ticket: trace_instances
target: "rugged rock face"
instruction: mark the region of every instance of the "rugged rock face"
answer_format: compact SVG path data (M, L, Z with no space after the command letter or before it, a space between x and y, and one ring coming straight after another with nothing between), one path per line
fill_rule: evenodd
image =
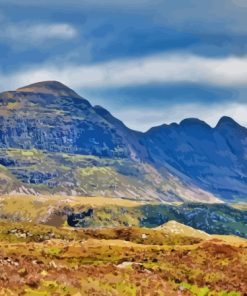
M97 113L87 100L83 99L70 89L57 82L46 82L32 85L19 89L15 92L6 92L0 95L0 148L38 149L53 152L63 152L81 154L90 154L104 156L113 156L126 157L131 154L130 148L125 145L120 132L109 122Z
M0 192L43 193L54 193L96 195L108 195L149 200L188 200L214 202L220 199L245 199L247 192L247 129L239 125L230 118L223 117L214 129L198 119L187 119L178 124L164 125L150 129L147 133L143 133L131 130L102 107L98 106L93 107L89 102L61 83L52 81L38 83L0 94Z

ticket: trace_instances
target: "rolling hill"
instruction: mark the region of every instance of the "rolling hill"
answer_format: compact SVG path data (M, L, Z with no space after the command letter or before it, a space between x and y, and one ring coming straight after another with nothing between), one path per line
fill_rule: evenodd
M168 222L157 227L156 229L168 234L175 234L179 235L188 236L196 238L206 239L210 238L210 235L209 235L205 232L193 228L177 222L173 220L168 221Z

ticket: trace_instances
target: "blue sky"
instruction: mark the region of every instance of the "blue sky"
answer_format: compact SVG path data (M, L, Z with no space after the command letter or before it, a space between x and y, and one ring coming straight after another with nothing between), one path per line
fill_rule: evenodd
M145 130L152 126L181 120L188 117L199 117L214 126L222 115L230 116L247 127L247 1L243 0L165 0L52 0L0 0L0 91L11 90L30 83L45 80L58 80L68 85L94 104L99 104L105 107L131 127L140 130Z

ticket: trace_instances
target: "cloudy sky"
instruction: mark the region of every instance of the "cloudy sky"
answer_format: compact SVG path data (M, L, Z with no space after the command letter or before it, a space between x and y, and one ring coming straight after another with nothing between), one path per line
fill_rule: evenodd
M57 80L66 84L94 104L99 104L105 107L131 127L138 130L145 130L152 126L164 123L178 122L187 117L199 117L214 126L222 115L229 115L242 124L247 125L247 0L89 0L0 0L0 91L11 90L35 82L46 80Z

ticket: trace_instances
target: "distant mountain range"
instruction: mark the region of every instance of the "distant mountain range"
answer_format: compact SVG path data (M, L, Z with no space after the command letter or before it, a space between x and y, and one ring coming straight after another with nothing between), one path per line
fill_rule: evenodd
M246 200L247 192L247 129L237 123L233 119L226 117L221 118L216 127L212 128L204 122L197 119L187 119L178 124L164 125L152 128L144 134L130 129L101 106L93 106L86 100L69 88L58 82L50 81L33 84L13 91L0 93L0 193L18 193L37 194L46 193L70 195L102 195L154 201L195 201L210 202Z

